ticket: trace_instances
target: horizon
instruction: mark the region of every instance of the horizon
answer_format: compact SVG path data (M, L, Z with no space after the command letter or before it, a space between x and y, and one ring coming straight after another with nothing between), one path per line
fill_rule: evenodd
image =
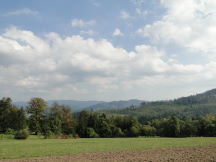
M109 101L129 100L133 98L146 101L168 100L200 93L215 88L216 74L216 47L214 43L216 39L216 20L215 16L216 0L151 0L121 0L117 1L95 0L83 0L75 2L68 0L59 1L43 0L32 1L24 0L17 2L9 0L0 2L0 84L1 88L0 97L10 97L16 101L27 101L36 95L47 100L72 100L89 101L93 100L111 102Z
M157 100L147 100L132 98L133 99L120 100L122 99L118 100L84 100L68 99L45 99L45 101L72 101L85 102L89 102L93 101L100 102L113 102L124 101L137 100L145 102L149 102L162 101L170 101L184 97L194 96L197 95L205 93L209 91L216 90L216 88L208 90L201 92L197 93L188 95L186 96L180 96L176 98L165 99L159 100L161 99ZM31 98L28 99L30 100L23 101L25 100L21 101L22 100L16 101L11 98L12 100L12 102L26 102L30 101Z

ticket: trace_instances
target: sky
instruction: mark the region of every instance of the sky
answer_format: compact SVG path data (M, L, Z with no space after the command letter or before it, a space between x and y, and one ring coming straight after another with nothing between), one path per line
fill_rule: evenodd
M156 100L173 99L178 97L196 94L216 87L216 4L216 0L99 0L22 0L16 1L12 0L2 1L0 3L0 97L10 97L15 101L26 101L33 97L41 97L47 99L102 100L106 101L119 100L138 99L151 101Z

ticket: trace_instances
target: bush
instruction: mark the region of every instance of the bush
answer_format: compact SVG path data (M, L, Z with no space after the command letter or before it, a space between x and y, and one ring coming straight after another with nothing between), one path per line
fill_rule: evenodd
M156 128L153 127L148 125L146 125L142 127L141 131L141 135L144 136L156 136Z
M86 133L88 138L95 138L100 136L95 132L95 130L93 128L87 128L87 132Z
M0 137L0 139L13 139L14 137L15 131L13 129L9 128L8 128L5 133L6 134L1 134Z
M9 128L8 128L5 133L5 134L10 135L14 135L15 133L15 131L13 129Z
M0 134L0 140L9 139L13 139L14 137L14 135L8 134L10 135L6 134Z
M128 133L129 137L135 137L139 136L139 128L138 128L134 126L130 128Z
M43 133L45 139L50 138L54 135L52 131L49 130Z
M124 135L124 134L121 129L122 128L114 127L112 129L112 133L113 135L111 136L116 137L123 137Z
M24 129L22 130L17 131L14 137L16 139L27 139L27 138L29 135L28 131Z

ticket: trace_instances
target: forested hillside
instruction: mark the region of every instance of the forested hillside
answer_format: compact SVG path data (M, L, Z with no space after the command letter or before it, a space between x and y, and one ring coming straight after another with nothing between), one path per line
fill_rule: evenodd
M197 118L208 114L212 114L215 115L216 113L216 89L214 89L203 93L186 97L182 97L177 99L166 101L144 102L142 102L140 106L136 107L128 107L124 109L120 110L114 109L110 110L106 110L96 111L99 113L103 113L115 115L115 114L122 115L130 115L138 117L139 121L143 123L144 123L150 120L155 119L167 118L171 116L176 116L180 118Z
M138 100L137 100L133 99L135 100L122 101L124 100L120 101L104 102L96 104L96 105L89 106L87 109L90 110L94 110L109 109L121 109L132 106L138 106L144 101Z

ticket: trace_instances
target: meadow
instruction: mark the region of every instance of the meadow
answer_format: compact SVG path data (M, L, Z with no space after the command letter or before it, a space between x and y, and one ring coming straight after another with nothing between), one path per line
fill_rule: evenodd
M0 140L0 159L15 159L35 157L56 156L61 155L76 154L83 153L100 152L104 152L126 150L141 150L155 148L163 148L178 147L195 146L199 146L216 145L216 137L201 137L179 138L158 138L160 137L150 138L143 137L135 138L90 138L68 139L43 139L43 137L37 136L31 136L26 140L4 139Z

